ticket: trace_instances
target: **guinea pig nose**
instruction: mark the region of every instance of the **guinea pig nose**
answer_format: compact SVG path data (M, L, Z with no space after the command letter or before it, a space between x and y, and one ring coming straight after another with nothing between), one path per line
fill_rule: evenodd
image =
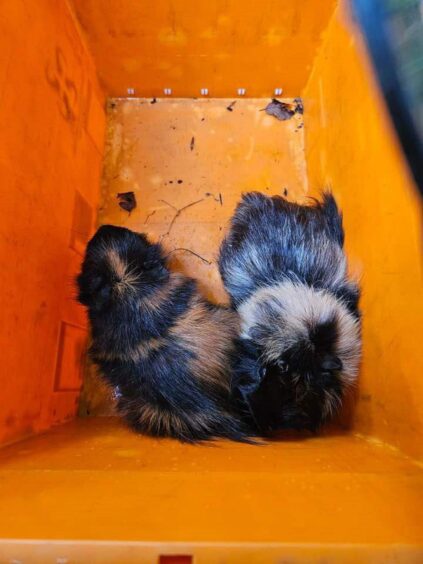
M332 371L334 371L341 370L343 366L341 361L338 357L334 356L328 356L324 358L324 359L321 366L323 370Z

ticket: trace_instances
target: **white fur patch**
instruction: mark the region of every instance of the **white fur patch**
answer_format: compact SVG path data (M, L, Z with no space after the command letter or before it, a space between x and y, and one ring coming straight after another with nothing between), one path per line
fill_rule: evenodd
M263 361L268 362L276 361L283 353L300 341L309 339L310 330L335 318L338 330L338 336L335 346L335 353L342 362L343 369L340 375L343 384L348 385L356 380L361 353L360 324L343 303L330 293L324 290L318 290L303 284L286 281L275 285L259 289L238 308L241 320L241 333L243 338L257 341L253 330L259 326L261 330L258 344L263 347Z

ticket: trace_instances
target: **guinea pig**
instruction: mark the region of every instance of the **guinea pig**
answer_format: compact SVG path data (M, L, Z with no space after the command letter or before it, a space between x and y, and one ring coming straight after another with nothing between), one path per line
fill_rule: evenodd
M219 260L219 269L233 306L239 312L241 321L241 354L235 370L234 395L258 428L263 432L284 428L316 430L340 408L346 389L356 380L361 352L361 338L358 285L348 278L346 257L343 250L344 240L342 217L332 194L325 193L321 202L314 200L309 206L292 203L279 196L271 197L255 192L244 195L233 216L228 234L221 245Z
M98 366L102 375L113 389L119 414L137 431L159 437L172 437L189 442L202 441L219 437L248 442L248 430L231 406L231 373L239 327L238 315L229 309L213 305L201 296L193 279L169 271L162 246L150 243L145 235L136 233L125 228L106 225L100 228L88 244L81 272L78 277L79 301L87 307L92 333L91 357Z

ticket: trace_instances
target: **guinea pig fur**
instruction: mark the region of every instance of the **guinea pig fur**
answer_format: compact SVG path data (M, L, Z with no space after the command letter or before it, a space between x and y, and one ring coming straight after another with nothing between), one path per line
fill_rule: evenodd
M278 196L270 197L253 191L245 195L235 211L228 234L222 244L219 259L219 266L224 284L241 319L241 338L243 351L237 364L234 393L238 400L246 403L256 426L263 431L286 428L315 430L339 409L346 389L356 380L361 352L360 316L358 307L359 291L357 284L348 279L346 258L343 251L344 235L341 215L331 193L324 193L322 202L315 201L309 205L298 205Z
M91 357L98 366L102 375L114 390L118 412L137 431L155 436L174 437L182 441L195 442L219 437L248 442L248 431L232 409L230 401L231 373L235 352L235 340L239 333L238 315L228 309L211 304L199 294L195 281L180 274L169 272L161 245L150 243L145 236L120 227L102 226L88 244L81 272L78 277L79 301L87 307L92 331Z

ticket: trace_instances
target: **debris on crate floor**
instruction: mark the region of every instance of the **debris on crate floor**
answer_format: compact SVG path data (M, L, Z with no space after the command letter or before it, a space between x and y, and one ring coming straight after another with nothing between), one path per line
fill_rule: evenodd
M205 195L207 197L211 197L215 200L213 201L219 202L222 207L223 205L223 200L222 195L219 191L219 195L217 196L210 192L206 192Z
M145 225L148 223L150 216L151 218L154 214L155 216L156 210L151 211L153 212L148 213L144 222L144 226Z
M179 251L187 252L196 257L206 264L211 265L213 261L208 260L199 254L190 249L181 247L172 250L168 253L168 257L172 254Z
M117 194L118 203L121 208L126 211L130 213L136 208L136 200L134 192L130 191L131 192L122 192Z
M163 238L169 236L169 235L176 220L181 214L183 211L205 200L202 198L200 199L192 202L178 209L172 204L162 199L160 201L175 210L175 214L168 225L166 233L165 233L160 237Z
M291 102L282 102L276 99L272 99L272 101L263 109L267 114L277 118L279 120L283 121L291 119L295 114L303 114L303 104L301 98L296 98Z

